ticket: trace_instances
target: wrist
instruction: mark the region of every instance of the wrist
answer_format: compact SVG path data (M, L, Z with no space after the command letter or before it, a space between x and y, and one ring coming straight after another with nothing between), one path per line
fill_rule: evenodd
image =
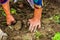
M33 19L36 20L40 20L41 18L34 17Z
M6 14L6 16L11 16L11 14Z

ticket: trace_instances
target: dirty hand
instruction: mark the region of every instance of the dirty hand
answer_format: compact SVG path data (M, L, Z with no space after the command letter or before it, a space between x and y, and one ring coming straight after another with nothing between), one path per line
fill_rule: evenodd
M34 19L29 19L30 26L29 27L29 31L32 31L30 32L35 31L36 31L36 29L41 27L41 23L39 19L36 19L32 18Z
M14 24L15 20L12 15L7 15L6 18L7 21L7 25L11 25L12 21Z

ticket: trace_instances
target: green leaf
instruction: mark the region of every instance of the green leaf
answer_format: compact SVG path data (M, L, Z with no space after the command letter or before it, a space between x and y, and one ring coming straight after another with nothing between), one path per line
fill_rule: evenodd
M60 40L60 32L59 32L55 33L55 34L52 40Z
M3 11L2 10L2 15L5 16L6 16L5 12Z
M35 37L38 38L41 36L41 33L38 31L35 32Z
M16 14L16 10L13 8L11 8L11 12L12 14Z

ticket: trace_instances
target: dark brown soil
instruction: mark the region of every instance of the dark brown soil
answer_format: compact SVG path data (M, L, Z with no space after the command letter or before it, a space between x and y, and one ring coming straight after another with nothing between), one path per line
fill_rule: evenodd
M41 34L42 36L39 38L33 37L35 36L33 31L33 33L31 33L28 31L29 25L26 23L28 23L28 19L33 17L33 10L29 5L29 4L25 2L25 4L22 0L22 2L18 2L14 4L15 3L11 3L11 8L15 8L17 11L17 15L13 14L12 14L16 20L17 22L15 25L11 25L13 29L10 29L7 25L6 27L6 23L5 16L2 16L1 12L3 11L0 11L0 28L5 32L8 34L8 39L6 40L52 40L53 35L54 37L55 32L60 32L60 24L56 23L52 20L48 19L50 18L54 15L59 14L60 13L60 9L58 5L60 4L58 3L56 3L56 4L49 1L44 1L43 11L42 16L42 26L40 30L38 30Z

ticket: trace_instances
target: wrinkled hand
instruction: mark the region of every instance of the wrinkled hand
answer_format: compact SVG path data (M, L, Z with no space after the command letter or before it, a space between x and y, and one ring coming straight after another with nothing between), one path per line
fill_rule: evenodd
M41 23L39 19L29 19L30 26L29 27L29 31L32 31L30 32L35 31L36 31L36 29L41 27Z
M12 22L15 22L15 20L12 15L8 15L6 16L7 24L7 25L11 25Z

